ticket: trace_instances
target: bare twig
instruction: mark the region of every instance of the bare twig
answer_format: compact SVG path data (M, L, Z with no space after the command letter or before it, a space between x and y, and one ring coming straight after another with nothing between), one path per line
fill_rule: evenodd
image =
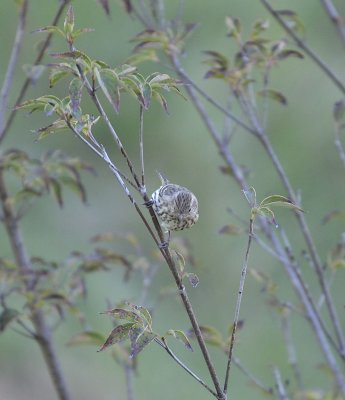
M15 38L7 69L1 91L0 96L0 143L3 136L4 136L5 116L7 108L7 101L10 90L13 80L19 54L23 39L27 13L28 4L28 0L24 0L24 1L20 7L19 18Z
M146 194L145 179L144 156L144 131L143 127L144 119L144 111L143 106L140 105L140 116L139 141L140 153L141 173L141 190Z
M277 391L278 392L279 400L289 400L289 398L286 392L286 390L281 378L280 372L278 368L274 366L273 370L273 374L275 379Z
M284 20L271 6L267 0L261 0L261 2L266 9L275 19L286 32L294 41L319 67L330 79L338 88L345 95L345 86L340 80L337 76L321 58L301 39L298 36Z
M292 337L290 326L289 315L283 314L282 317L282 327L283 335L285 340L288 356L288 361L292 368L297 385L300 391L303 389L303 386L301 374L298 362L296 350L294 344Z
M176 363L180 366L190 375L197 381L207 390L214 396L217 397L217 393L212 390L203 380L199 377L189 368L175 355L168 345L165 339L164 338L158 339L156 337L155 342L157 343L163 348Z
M18 220L12 205L8 200L8 195L2 170L0 168L0 200L2 207L4 222L11 246L13 254L19 269L25 278L26 291L34 291L32 275L32 268L29 256L25 248L21 232L18 224ZM35 338L42 352L55 388L60 400L70 400L70 397L56 352L54 348L50 329L45 320L44 315L41 309L32 306L30 308L31 314L30 318L35 328Z
M248 267L249 253L252 241L253 231L253 217L250 217L248 241L242 270L237 299L233 324L228 355L228 359L226 369L224 385L224 393L227 393L231 367L232 362L233 350L234 347L236 334L240 311L241 303L243 295L244 286Z
M127 400L134 400L134 396L133 383L134 372L133 368L129 365L125 365L124 368L126 380L126 388Z
M38 65L44 57L46 51L50 44L52 36L52 33L47 35L47 36L33 64L34 65ZM8 131L13 121L16 114L17 109L14 107L11 112L3 129L0 125L0 143L1 143ZM56 26L61 17L65 8L70 1L71 0L62 0L60 5L54 18L51 25ZM31 78L27 78L24 82L16 101L15 106L19 105L22 101L31 82Z
M323 5L326 11L337 30L342 41L342 43L345 47L345 32L344 17L340 16L337 10L332 1L333 0L320 0Z

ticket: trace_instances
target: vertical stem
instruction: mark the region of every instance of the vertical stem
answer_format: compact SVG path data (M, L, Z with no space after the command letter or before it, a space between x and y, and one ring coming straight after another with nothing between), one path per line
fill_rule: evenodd
M0 201L2 205L3 219L17 265L25 280L26 290L29 292L34 290L34 278L29 256L26 250L15 212L10 202L8 201L9 197L7 191L3 174L3 170L0 169ZM31 313L31 320L35 328L35 338L42 352L54 386L60 400L71 400L65 381L53 343L49 326L46 324L42 310L37 309L33 306L29 306Z
M146 194L145 179L144 158L144 136L143 138L144 132L143 126L144 114L144 110L142 105L140 105L140 120L139 139L140 153L141 173L141 184L142 188L141 188Z
M240 281L238 293L234 319L229 349L228 358L226 369L225 379L224 386L224 392L226 395L228 388L228 384L229 380L233 354L233 350L234 346L237 327L239 319L240 310L243 293L246 276L248 267L249 253L252 241L253 233L253 218L251 216L249 226L249 233L247 246L244 261L243 268L242 268Z
M289 398L286 392L286 390L282 381L281 377L280 372L277 367L274 367L273 369L273 373L275 380L278 393L279 400L289 400Z

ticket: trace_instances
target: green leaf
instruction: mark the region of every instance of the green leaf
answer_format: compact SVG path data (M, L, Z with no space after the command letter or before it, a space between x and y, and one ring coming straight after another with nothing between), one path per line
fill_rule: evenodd
M130 329L129 335L131 343L131 350L130 357L132 358L136 357L139 353L157 337L157 334L154 333L149 331L142 331L142 329L138 327L134 326Z
M274 213L270 208L266 207L261 207L260 205L260 207L252 209L252 213L254 217L257 213L258 214L267 218L273 223L277 226Z
M107 348L116 343L119 343L124 341L129 338L129 333L135 324L131 323L127 323L127 324L120 325L114 328L106 340L98 351L98 352L102 351Z
M64 22L64 31L65 33L71 35L74 29L75 18L74 17L74 11L72 5L70 5L67 11L66 16Z
M275 90L270 89L266 89L258 92L257 93L258 95L269 98L273 100L278 102L283 105L287 105L287 100L285 96L280 92Z
M46 27L39 28L31 32L34 33L46 33L44 32L51 33L55 33L59 34L64 37L65 37L65 35L63 31L56 26L44 26Z
M152 98L156 100L161 106L167 114L169 114L167 101L164 96L159 93L160 92L154 91L152 93Z
M0 315L0 332L3 332L10 323L17 318L20 313L16 310L11 308L5 308Z
M283 50L278 53L278 58L281 60L287 59L288 58L293 57L301 59L305 58L304 57L304 55L300 52L295 50L287 49L288 50Z
M233 37L236 39L240 38L240 34L241 30L240 20L238 18L234 18L230 16L227 16L225 20L225 22L227 29L227 36L229 37Z
M117 319L124 320L126 320L132 323L143 323L142 319L137 313L120 308L116 308L114 309L105 311L100 314L105 314L110 315Z
M98 332L94 331L84 331L73 336L67 343L68 346L89 345L95 345L100 346L105 340L104 336Z
M289 199L283 196L279 195L271 195L262 200L259 206L259 208L263 207L272 206L285 207L293 209L297 211L304 212L302 209L295 204Z
M146 325L151 328L152 324L152 318L150 313L147 308L127 302L126 304L135 312L138 312L140 315L143 321L145 321Z
M54 178L49 178L48 183L50 192L53 194L61 209L63 206L63 200L62 191L62 187L58 180Z
M177 330L169 329L166 333L166 335L172 336L176 339L182 342L187 349L191 351L193 351L193 349L186 334L181 330Z
M220 332L215 328L211 326L205 325L201 326L200 325L200 329L203 337L206 342L207 343L218 347L221 348L223 347L224 341ZM188 332L188 336L191 337L195 338L195 334L193 330L192 329Z
M81 118L81 112L80 105L82 94L82 90L84 85L81 79L77 78L74 78L70 83L69 88L69 94L71 102L70 104L71 112L72 116L78 120L78 122Z
M53 53L49 54L54 58L71 59L77 60L79 59L83 61L86 66L87 66L90 70L92 66L92 61L90 57L85 53L78 50L74 50L74 51L63 52L59 53Z
M251 187L247 190L243 190L243 192L251 208L256 207L256 192L254 188L252 187Z
M175 250L174 251L177 257L178 265L179 263L179 267L181 274L184 271L186 263L185 264L185 260L182 254Z
M46 137L51 134L58 132L56 131L64 130L68 128L66 121L62 119L57 119L57 120L45 127L41 128L35 131L38 133L38 140L40 140Z
M100 70L98 68L94 68L94 73L101 88L103 92L107 99L113 107L114 111L117 113L119 112L120 102L120 92L121 84L114 70L105 68Z

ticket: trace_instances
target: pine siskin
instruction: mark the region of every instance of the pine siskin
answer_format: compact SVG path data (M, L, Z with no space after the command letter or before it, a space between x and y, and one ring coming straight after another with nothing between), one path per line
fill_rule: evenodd
M162 184L151 196L151 203L154 210L161 222L162 227L168 231L174 231L192 227L197 222L199 217L198 210L198 202L196 196L191 191L186 188L169 182L166 178L159 174Z

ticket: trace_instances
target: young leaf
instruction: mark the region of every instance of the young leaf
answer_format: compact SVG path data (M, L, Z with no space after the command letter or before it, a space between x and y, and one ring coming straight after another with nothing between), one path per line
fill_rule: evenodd
M133 358L137 356L144 348L154 340L157 336L155 333L148 331L144 331L140 328L136 326L133 326L129 333L130 340L131 344L131 350L130 357Z
M269 98L273 100L278 102L283 105L287 105L287 100L285 96L280 92L275 90L270 89L266 89L258 92L257 93L258 95Z
M70 83L69 87L70 103L71 112L72 116L78 120L79 121L81 117L80 103L81 101L82 94L83 84L82 80L78 78L74 78Z
M102 351L107 348L116 343L119 343L124 341L129 338L129 333L134 325L136 324L132 323L128 323L126 324L120 325L114 328L104 343L98 351L98 352Z
M48 26L40 28L39 28L31 32L34 33L46 33L44 32L51 33L57 33L61 35L63 37L65 37L65 35L63 31L56 26Z
M193 351L193 349L190 343L188 338L185 333L181 330L175 330L171 329L166 332L166 335L172 336L176 339L182 342L187 349L191 351Z
M285 207L293 209L297 211L304 212L302 209L295 204L289 199L283 196L279 195L271 195L262 200L260 204L259 208L263 207L272 206Z
M188 277L189 282L193 288L196 288L197 287L199 283L199 279L197 275L193 273L186 273L187 279Z
M106 68L99 70L98 68L94 68L94 73L101 88L104 94L110 103L113 107L114 111L117 113L119 112L120 102L120 90L121 84L116 73L111 69Z
M122 320L126 320L132 323L142 323L142 319L137 313L120 308L116 308L114 309L105 311L100 314L105 314L112 315L114 318Z
M243 190L243 192L251 208L256 207L256 192L254 188L252 187L251 187L247 190Z

